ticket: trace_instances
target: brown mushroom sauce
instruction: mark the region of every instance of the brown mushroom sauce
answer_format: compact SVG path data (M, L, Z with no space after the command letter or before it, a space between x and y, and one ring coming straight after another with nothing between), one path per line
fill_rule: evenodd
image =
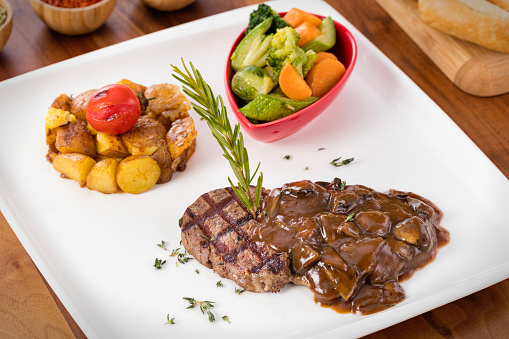
M332 183L322 182L301 181L287 184L270 192L264 201L262 221L254 232L254 240L266 244L278 252L288 252L291 258L292 281L297 284L305 285L314 292L316 302L323 306L330 307L340 313L371 314L391 307L405 298L405 293L399 283L409 278L413 273L434 259L439 248L449 243L449 232L439 225L443 214L433 203L415 194L393 190L382 194L362 185L348 185L336 178Z

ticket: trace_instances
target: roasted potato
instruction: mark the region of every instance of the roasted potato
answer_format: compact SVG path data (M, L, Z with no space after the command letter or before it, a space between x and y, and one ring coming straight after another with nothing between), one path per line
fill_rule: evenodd
M186 112L191 109L189 102L180 90L178 86L170 84L165 83L161 84L158 84L148 87L145 92L145 97L149 99L148 108L153 117L157 119L164 111L167 118L174 117L175 119L179 117L181 112Z
M107 194L124 191L135 194L144 192L156 184L166 183L171 180L174 172L184 170L189 159L194 152L196 145L196 132L193 121L188 112L192 107L178 86L167 84L161 84L148 87L123 79L117 83L128 87L138 94L141 103L145 105L137 122L129 131L119 135L111 135L95 130L86 120L86 110L89 100L97 90L93 89L80 94L75 98L62 94L54 100L47 113L45 124L48 149L46 158L63 177L70 178L91 189Z
M86 109L89 101L93 94L97 91L96 89L92 89L84 92L80 94L75 98L72 100L71 109L71 113L75 115L77 119L82 121L86 121Z
M142 116L129 131L121 135L122 140L128 151L132 155L152 155L158 148L157 144L159 140L164 139L166 134L166 130L163 125L154 120Z
M117 168L116 177L118 185L122 191L133 194L138 194L146 191L155 185L159 178L161 173L160 167L154 159L146 155L137 155L133 156L130 156L122 160Z
M53 146L56 140L56 136L57 128L61 126L65 125L71 122L76 122L76 117L68 111L67 111L53 107L50 107L47 112L45 121L46 137L46 143Z
M53 167L64 177L74 180L79 183L81 187L84 187L86 183L86 179L89 172L96 162L94 159L86 155L79 153L67 153L63 154L61 153L56 156L53 161Z
M119 163L118 159L112 158L107 158L96 163L90 170L86 178L86 184L87 188L101 192L107 194L115 193L119 191L119 187L116 180L116 173Z
M60 153L79 153L87 155L93 158L97 156L95 143L94 139L90 132L82 121L77 121L60 127L57 129L55 146Z
M196 144L195 141L197 134L197 132L195 128L193 119L190 117L187 118L176 120L172 125L166 136L172 158L175 163L171 166L176 170L181 170L185 169L186 164L190 157L194 152Z
M107 157L116 158L122 158L126 157L130 155L120 136L116 135L111 135L101 132L97 132L95 139L97 154Z
M151 156L158 164L161 170L161 174L157 182L159 184L165 183L171 180L174 171L172 167L172 159L168 144L165 139L160 139L157 144L157 149Z
M71 111L71 108L72 100L69 96L65 94L61 94L60 96L55 99L51 106L52 107L59 109L62 109L66 111Z

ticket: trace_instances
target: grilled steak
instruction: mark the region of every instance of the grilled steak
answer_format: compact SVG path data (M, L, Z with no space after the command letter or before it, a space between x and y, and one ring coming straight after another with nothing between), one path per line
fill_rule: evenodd
M287 253L277 253L265 246L259 246L251 238L253 227L258 223L238 199L232 189L228 187L211 191L202 195L190 206L186 210L183 216L181 229L182 237L182 243L188 253L205 266L212 269L223 278L227 278L232 280L245 290L255 292L278 292L289 280L290 276L289 259Z

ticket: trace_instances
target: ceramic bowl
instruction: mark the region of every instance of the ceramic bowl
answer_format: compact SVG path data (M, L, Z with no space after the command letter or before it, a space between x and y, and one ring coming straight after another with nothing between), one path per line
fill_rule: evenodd
M142 2L146 4L148 6L161 11L175 11L183 8L193 3L196 0L142 0Z
M334 20L336 31L336 44L328 51L336 55L346 68L346 72L336 85L326 94L314 103L309 106L286 117L274 121L258 124L251 123L238 109L244 104L236 98L231 89L231 80L233 76L233 71L231 66L230 59L236 47L245 36L243 31L238 37L233 44L229 53L226 64L225 79L225 83L228 100L240 124L247 133L256 140L264 142L272 142L286 137L296 132L322 113L333 102L344 87L353 70L357 56L357 46L354 38L350 32L342 25ZM285 13L279 13L283 17ZM323 19L323 16L316 15Z
M5 21L1 26L0 24L0 51L1 51L7 42L10 36L12 29L13 14L11 5L10 4L7 0L0 0L0 6L1 6L5 9L7 13L7 17Z
M104 24L112 12L116 4L116 0L102 0L95 4L89 6L78 8L64 8L50 5L40 0L30 0L31 6L40 19L48 25L53 30L66 35L80 35L92 32Z

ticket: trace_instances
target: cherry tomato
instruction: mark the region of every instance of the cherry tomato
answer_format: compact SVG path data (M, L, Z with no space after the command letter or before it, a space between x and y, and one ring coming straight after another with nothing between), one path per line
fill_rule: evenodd
M141 112L140 103L135 92L127 86L119 84L112 84L101 88L94 93L87 106L86 113L86 118L92 127L98 131L112 135L121 134L131 129L139 118Z

